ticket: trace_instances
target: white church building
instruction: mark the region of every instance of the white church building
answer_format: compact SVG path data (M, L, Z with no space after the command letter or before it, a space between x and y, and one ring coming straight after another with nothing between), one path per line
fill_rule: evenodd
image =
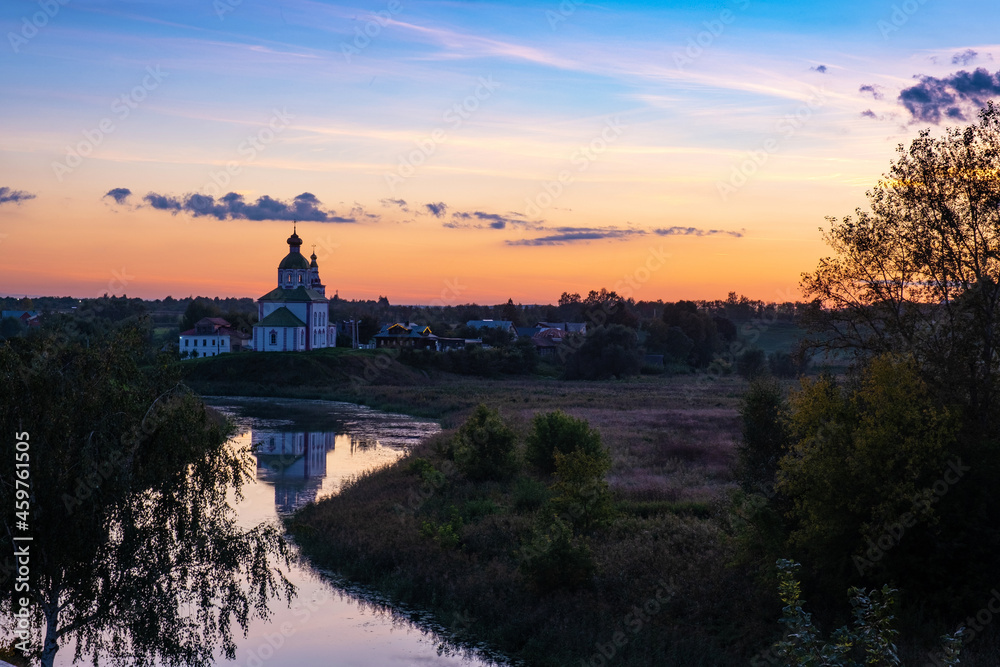
M325 288L319 276L315 251L308 261L301 252L302 241L293 227L293 233L287 240L289 251L278 266L277 287L258 299L258 321L253 327L253 351L302 351L336 346L336 325L329 322L329 302L325 295Z

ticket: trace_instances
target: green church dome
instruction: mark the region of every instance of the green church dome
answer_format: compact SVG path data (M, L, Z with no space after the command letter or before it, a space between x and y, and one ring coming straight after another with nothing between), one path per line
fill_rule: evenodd
M279 265L279 270L290 269L309 269L310 265L309 262L301 253L293 251L286 255Z

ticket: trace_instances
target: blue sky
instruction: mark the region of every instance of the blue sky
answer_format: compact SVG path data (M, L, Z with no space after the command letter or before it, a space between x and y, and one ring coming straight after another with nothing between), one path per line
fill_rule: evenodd
M995 3L925 1L810 3L747 1L670 3L378 2L211 0L172 2L16 1L0 5L3 144L0 148L0 184L34 197L0 204L0 272L9 292L88 293L102 289L111 266L133 264L138 272L128 287L137 294L254 293L270 280L269 258L279 251L288 220L247 220L237 214L204 215L182 204L186 196L238 193L251 203L263 196L289 204L303 192L316 197L315 237L333 234L340 252L330 250L345 295L363 297L392 292L407 301L427 300L455 273L470 281L466 300L554 301L563 289L609 288L641 262L654 236L675 258L636 298L724 297L731 288L765 298L796 294L798 274L813 268L824 250L817 231L825 216L849 214L888 167L897 143L907 143L920 128L972 122L977 104L996 93L993 79L972 96L959 91L958 72L1000 71ZM226 278L190 276L191 265L222 244L239 251L218 261ZM919 84L934 103L907 109L899 94ZM65 269L39 287L42 249ZM178 250L157 256L137 266L135 255L157 247ZM173 209L152 206L148 193L179 203ZM133 192L119 203L103 195L115 187ZM416 277L402 277L413 263L428 267ZM187 248L193 234L207 247ZM662 236L660 229L694 229ZM426 206L445 203L441 216Z

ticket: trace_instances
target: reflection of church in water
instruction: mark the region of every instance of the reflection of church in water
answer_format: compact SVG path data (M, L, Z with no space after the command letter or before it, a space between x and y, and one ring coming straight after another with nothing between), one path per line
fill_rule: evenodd
M275 490L275 505L279 514L290 513L316 499L326 475L327 452L334 449L336 434L332 432L286 432L255 430L252 438L257 447L256 453L258 477L272 484Z
M263 429L252 429L251 434L252 443L256 446L257 479L273 486L275 491L275 507L279 514L290 513L317 499L327 477L327 454L335 450L338 438L342 447L349 447L349 453L352 457L362 450L371 450L379 445L376 440L330 431L275 431Z

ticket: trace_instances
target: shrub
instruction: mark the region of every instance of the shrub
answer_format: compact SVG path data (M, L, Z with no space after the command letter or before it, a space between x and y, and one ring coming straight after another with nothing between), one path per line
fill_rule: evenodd
M740 414L742 421L742 439L737 448L737 476L745 491L761 491L768 493L772 489L779 460L788 450L790 438L785 421L787 407L780 384L772 378L753 379L741 403Z
M519 466L516 448L516 438L514 433L501 419L498 412L480 404L469 418L457 431L454 442L454 456L457 466L466 476L475 481L508 479L515 474Z
M520 512L531 512L540 508L549 500L550 494L547 487L542 483L528 477L521 477L516 480L513 490L513 503L515 511Z
M558 517L552 516L547 527L541 529L536 527L529 542L521 548L520 570L533 589L545 593L560 589L575 589L590 583L593 578L596 568L592 553L583 539L578 537L574 538L572 528Z
M784 606L781 622L785 627L784 638L773 645L770 655L784 665L794 666L819 665L834 667L891 666L900 664L895 643L898 631L893 628L894 617L892 613L897 591L887 586L867 592L853 587L849 590L854 618L853 627L844 626L834 631L829 642L824 641L820 633L812 623L811 614L804 612L800 586L796 576L800 564L781 559L777 561L779 573L779 594ZM936 665L955 665L959 663L959 655L964 631L960 628L956 633L942 637L943 653Z
M441 471L437 470L430 462L420 456L411 461L408 468L410 472L419 476L424 483L435 489L441 488L445 484L446 480L445 474Z
M423 536L433 540L443 548L450 549L459 547L461 542L461 532L463 525L463 521L457 509L453 505L450 509L450 518L448 522L438 525L428 521L424 521L421 526L420 532Z
M768 356L768 366L772 374L777 377L789 378L794 377L802 373L804 369L800 363L795 357L788 353L783 351L777 351Z
M545 473L552 473L555 469L554 452L566 454L578 449L591 454L597 455L604 451L599 432L591 428L586 420L574 418L558 410L553 412L536 415L533 420L533 429L527 440L525 455L527 460Z
M576 530L587 531L604 524L613 516L614 510L611 495L604 477L611 465L610 457L604 449L595 454L579 450L575 450L567 454L556 452L555 456L557 481L551 489L556 493L551 502L553 509L569 520Z
M749 348L742 352L738 357L736 361L736 366L738 374L743 377L751 380L767 373L768 369L766 356L763 350L756 348Z

